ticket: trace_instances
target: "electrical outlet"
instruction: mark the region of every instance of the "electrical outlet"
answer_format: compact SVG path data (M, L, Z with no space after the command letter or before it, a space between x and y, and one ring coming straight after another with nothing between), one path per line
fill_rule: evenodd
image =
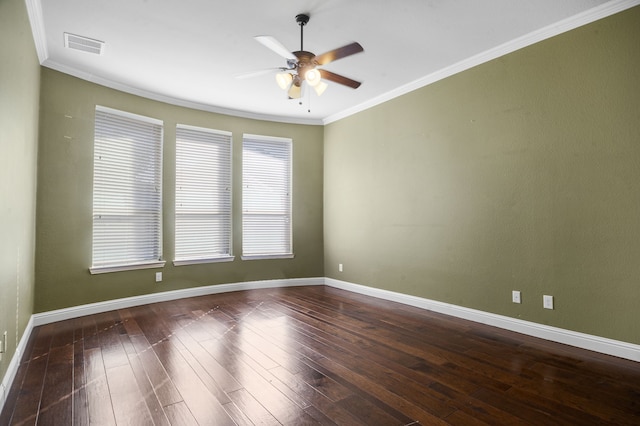
M5 330L0 341L0 362L2 359L2 354L4 354L7 350L7 346L8 332L6 331Z
M341 262L338 266L338 270L339 272L343 272L343 265Z
M155 281L157 282L161 282L163 278L162 277L162 272L156 272L155 277Z
M554 309L553 302L553 296L549 295L543 295L543 308L548 309Z
M520 304L521 302L521 292L519 291L514 291L516 290L512 291L512 302Z

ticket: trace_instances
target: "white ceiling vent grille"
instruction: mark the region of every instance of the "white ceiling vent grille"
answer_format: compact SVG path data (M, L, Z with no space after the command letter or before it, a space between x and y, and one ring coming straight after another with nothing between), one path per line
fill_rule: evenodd
M100 55L103 54L104 42L68 33L64 33L65 47L72 49L79 50Z

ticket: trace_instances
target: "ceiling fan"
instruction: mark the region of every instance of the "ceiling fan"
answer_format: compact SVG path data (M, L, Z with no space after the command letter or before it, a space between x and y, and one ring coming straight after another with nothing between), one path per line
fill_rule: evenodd
M319 97L329 86L321 80L331 81L355 89L359 87L361 83L346 77L318 67L339 59L365 51L359 43L354 42L317 56L311 52L305 51L303 47L303 28L309 21L309 14L298 14L295 18L300 28L300 50L291 52L272 36L256 36L255 39L262 44L287 60L287 66L241 75L240 78L245 78L271 72L275 70L282 71L275 75L279 87L287 91L290 99L299 99L302 95L302 84L306 81L309 86L313 87Z

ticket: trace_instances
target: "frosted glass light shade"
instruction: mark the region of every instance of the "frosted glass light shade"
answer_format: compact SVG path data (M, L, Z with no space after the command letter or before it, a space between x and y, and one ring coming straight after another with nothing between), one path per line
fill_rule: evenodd
M321 81L321 75L319 70L315 69L311 69L306 72L305 77L306 81L312 86L314 86L318 85Z
M324 82L319 82L317 85L313 86L314 89L317 95L317 96L321 96L327 88L328 86L328 84Z
M289 73L279 73L275 75L278 86L283 90L287 90L291 84L293 79L292 75Z
M297 86L296 84L292 84L288 92L288 94L289 98L294 99L298 99L300 98L302 94L302 90L301 86Z

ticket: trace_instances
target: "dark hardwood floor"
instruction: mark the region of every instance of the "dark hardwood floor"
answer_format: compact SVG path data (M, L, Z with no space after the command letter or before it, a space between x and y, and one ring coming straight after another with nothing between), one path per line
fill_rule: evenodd
M366 425L513 424L546 425L640 424L640 364L546 341L386 301L320 286L247 291L199 297L120 310L47 325L35 329L0 418L0 425L86 425L90 424L147 425L305 425L309 424Z

